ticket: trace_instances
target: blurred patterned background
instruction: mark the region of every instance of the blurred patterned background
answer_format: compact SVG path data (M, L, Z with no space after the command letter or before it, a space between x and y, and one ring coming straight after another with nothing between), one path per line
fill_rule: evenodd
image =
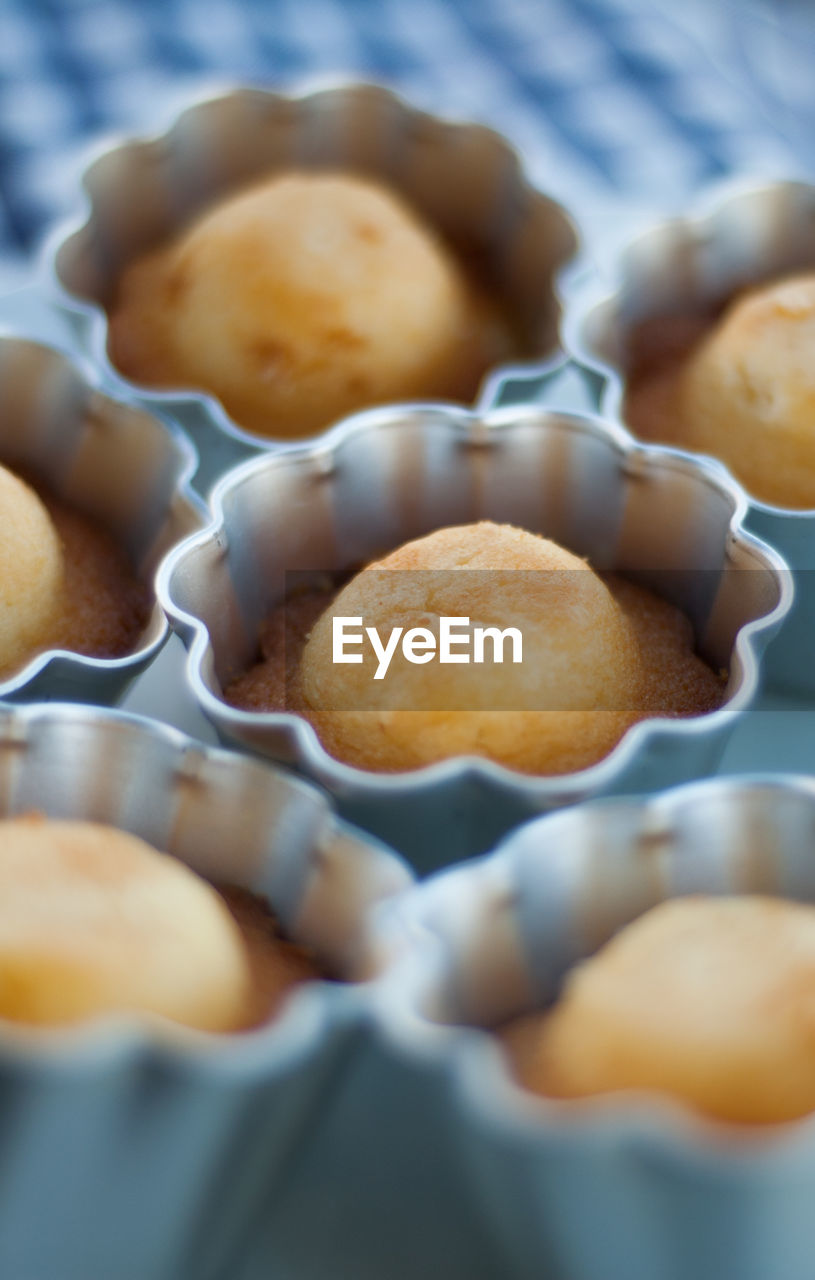
M729 3L713 0L480 0L0 0L0 254L7 268L36 245L46 225L74 206L77 153L100 131L149 132L166 124L176 101L210 78L287 85L302 77L342 72L385 80L432 110L489 121L523 147L534 177L568 200L579 214L622 201L644 207L677 205L694 187L731 171L804 171L813 157L813 7L810 0Z

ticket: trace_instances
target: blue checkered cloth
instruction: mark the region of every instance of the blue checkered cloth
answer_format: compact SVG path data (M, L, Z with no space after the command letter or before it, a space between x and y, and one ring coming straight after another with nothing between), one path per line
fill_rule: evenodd
M532 160L533 176L578 207L619 197L660 206L682 198L695 186L732 170L793 167L801 157L751 79L745 42L734 39L734 14L725 1L688 0L667 6L642 0L319 0L0 0L0 254L31 249L48 223L76 205L76 151L98 131L147 132L168 121L160 114L171 97L205 76L283 86L311 73L343 72L386 81L435 112L485 120L511 137ZM760 27L751 27L760 50L769 47Z

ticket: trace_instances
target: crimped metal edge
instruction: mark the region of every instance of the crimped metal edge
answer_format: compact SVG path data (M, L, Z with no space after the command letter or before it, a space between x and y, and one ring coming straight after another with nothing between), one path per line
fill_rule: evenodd
M19 1062L38 1072L122 1070L142 1063L147 1058L163 1065L176 1065L203 1078L242 1081L270 1078L314 1053L329 1026L358 1019L367 1003L369 983L358 985L316 982L295 991L273 1021L235 1035L217 1035L186 1028L163 1019L105 1015L76 1026L40 1029L4 1023L0 1032L0 1061ZM168 725L131 714L65 703L0 708L0 762L6 749L22 756L30 737L42 725L46 730L79 724L101 737L107 734L124 735L168 748L174 754L178 775L197 776L203 764L235 776L267 775L294 796L301 796L324 814L324 833L331 843L341 842L377 861L382 881L382 900L408 889L414 877L402 859L384 845L335 817L329 798L307 782L261 761L200 743ZM64 803L49 804L48 795L37 796L37 808L52 818L64 813ZM362 966L377 962L366 937L360 937ZM122 801L129 819L124 829L139 832L125 796ZM16 782L25 768L20 758L9 766ZM4 778L0 768L3 817L7 814ZM367 910L372 917L378 907L369 904ZM101 820L94 813L88 820Z
M683 232L691 243L703 245L710 229L728 210L751 198L789 187L815 189L804 177L787 178L767 176L753 178L743 175L716 182L700 193L686 213L665 214L642 221L633 231L629 230L602 258L602 266L591 271L561 273L558 290L561 307L560 332L564 352L590 379L594 387L601 414L624 424L623 406L625 391L625 381L619 368L593 350L586 338L586 328L591 317L602 307L613 305L623 290L622 258L658 231L672 229ZM773 518L783 517L809 522L815 519L815 509L795 509L764 502L748 493L749 508ZM676 447L676 451L697 458L715 456Z
M143 671L157 655L169 637L169 626L155 591L150 621L143 642L132 653L116 658L95 658L66 649L50 648L35 655L18 671L0 683L0 699L13 702L33 697L47 698L71 688L78 700L92 701L118 697L130 681ZM153 418L165 435L177 461L176 479L165 510L166 515L177 498L183 504L185 524L202 526L208 510L191 485L198 463L198 453L183 431L172 422L146 408L132 396L112 396L91 360L63 345L19 335L10 324L0 325L0 345L7 340L38 349L63 361L104 405L125 409Z
M744 529L747 497L722 465L713 459L696 457L679 450L639 444L622 425L591 414L559 414L587 431L610 441L620 456L633 464L691 472L726 496L733 504L729 535L753 551L778 578L779 599L772 611L741 628L733 651L743 665L742 685L723 707L704 716L688 719L652 718L631 727L608 756L588 768L569 775L546 777L528 776L481 757L456 757L407 772L383 775L356 768L334 759L324 750L312 726L296 714L243 712L230 707L208 690L203 674L213 650L203 621L179 608L170 589L173 575L192 551L218 538L224 529L224 503L231 489L257 470L306 459L331 469L333 456L352 437L370 430L379 431L411 414L440 414L464 436L482 428L496 432L508 423L538 416L544 409L517 407L493 410L485 419L475 411L434 404L408 404L364 411L336 424L318 443L276 455L266 454L241 464L222 478L211 494L212 521L208 527L179 546L162 562L157 579L157 592L169 617L188 645L187 672L193 695L208 718L230 736L243 727L284 728L293 755L302 769L335 794L364 790L367 794L385 797L419 795L428 787L469 779L491 782L501 789L549 803L570 804L607 784L661 734L669 733L679 741L696 738L733 721L750 704L758 688L759 668L755 639L779 626L792 605L793 589L786 563L774 550Z
M80 324L91 357L115 395L129 395L172 414L192 406L199 407L231 446L223 458L230 463L269 448L298 448L303 440L259 436L240 427L228 414L219 399L210 393L183 387L164 390L144 386L125 377L114 366L107 353L108 319L103 307L73 294L61 281L57 261L63 247L87 226L93 211L84 176L95 162L131 143L154 144L164 141L183 115L207 104L246 92L260 92L283 103L298 103L323 93L335 91L374 90L387 97L401 112L452 130L476 127L495 138L505 149L527 194L546 200L561 217L565 233L571 237L571 252L561 259L560 270L573 268L582 261L582 239L573 215L556 199L529 180L523 154L501 133L480 121L435 115L386 83L334 75L306 77L282 93L262 84L218 82L169 98L153 131L145 135L109 134L84 150L77 164L78 187L83 195L77 211L61 221L45 237L38 258L38 279L45 295ZM498 402L507 384L546 377L563 358L556 347L538 358L503 363L486 373L474 402L479 409ZM555 283L558 271L553 276L553 304L560 310L560 293ZM207 468L207 481L213 479Z
M815 779L802 775L759 774L694 781L650 797L595 798L574 809L543 815L523 824L486 856L442 872L419 884L409 896L386 907L379 922L393 938L390 968L376 988L376 1022L381 1036L401 1054L442 1073L468 1122L486 1125L528 1149L547 1141L574 1150L606 1148L616 1151L644 1143L665 1155L726 1172L743 1170L744 1166L772 1168L812 1148L815 1131L815 1113L793 1121L761 1126L718 1121L695 1112L690 1105L655 1091L635 1090L586 1098L558 1099L534 1095L514 1081L505 1056L492 1034L478 1027L437 1021L422 1008L427 1002L435 1009L435 995L444 967L443 933L454 946L478 917L481 900L502 900L510 913L520 892L516 870L523 842L534 839L540 847L534 851L552 886L552 922L580 879L570 843L589 825L595 837L593 852L601 854L607 819L622 811L641 816L657 830L669 829L673 817L715 794L734 806L757 792L800 797L809 803L815 824ZM740 892L739 888L700 886L665 892L666 898L692 892ZM520 980L513 966L512 981Z

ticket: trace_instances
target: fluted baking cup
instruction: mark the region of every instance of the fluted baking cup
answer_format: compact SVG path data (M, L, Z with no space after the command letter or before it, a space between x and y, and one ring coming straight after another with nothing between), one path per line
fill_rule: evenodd
M515 832L492 858L446 873L420 887L400 912L407 949L382 990L380 1016L391 1055L421 1074L429 1112L444 1100L455 1132L446 1136L473 1197L472 1215L488 1226L499 1273L509 1280L533 1280L543 1274L577 1280L686 1280L716 1280L725 1272L742 1280L807 1280L815 1244L811 1207L815 1184L815 1132L812 1116L795 1123L753 1129L714 1123L662 1095L632 1093L585 1100L550 1100L528 1094L514 1082L496 1041L482 1031L553 1000L568 969L630 921L663 899L686 894L761 893L815 902L815 786L810 778L756 778L709 781L676 789L651 800L607 799L535 821Z
M160 135L146 139L118 139L98 144L83 173L84 203L81 212L53 234L44 250L46 291L75 320L78 336L112 386L137 392L143 403L165 411L188 430L202 454L197 483L203 490L228 464L279 441L248 432L228 416L220 402L198 388L156 389L124 378L110 361L106 310L121 272L136 256L169 237L219 200L275 171L333 169L375 177L399 193L468 261L477 260L488 283L502 296L529 352L524 369L544 373L559 349L554 275L577 251L577 235L567 214L556 202L531 186L510 143L483 125L447 121L418 110L384 86L362 82L339 81L286 94L257 88L241 88L196 100ZM488 372L479 394L481 402L490 401L522 371L518 362Z
M104 394L88 362L53 347L8 333L0 336L0 463L45 487L65 504L92 518L111 534L126 554L135 573L151 586L156 567L169 549L204 523L203 506L189 485L197 461L194 451L180 429L139 407ZM160 650L169 633L164 613L151 593L150 611L132 652L116 658L90 657L63 649L47 649L35 654L22 668L0 681L0 699L10 701L63 699L101 703L115 703Z
M660 222L599 264L597 271L566 283L562 334L567 352L591 374L602 411L613 418L623 418L628 334L633 326L679 312L709 312L740 290L797 272L815 269L815 186L800 181L738 182L715 189L687 214ZM767 683L780 691L809 698L815 694L815 665L812 660L815 625L815 510L795 510L767 504L748 494L747 527L779 549L796 574L796 602L791 616L767 654Z
M345 814L404 852L424 871L483 850L524 817L598 794L652 790L714 769L730 731L757 692L760 653L791 605L790 578L780 557L743 530L744 496L719 465L638 445L623 431L595 417L509 407L485 415L431 404L368 411L342 423L315 446L260 456L228 473L213 493L213 522L167 557L159 575L159 597L189 648L188 681L199 705L224 738L294 766L329 789ZM222 697L225 685L255 660L262 622L285 594L287 575L299 570L348 571L431 529L486 519L509 523L552 537L599 568L628 572L684 609L694 624L697 647L712 665L730 670L725 700L720 710L692 719L650 719L632 727L606 759L576 774L546 777L523 775L479 757L452 758L405 774L374 774L342 763L325 752L309 722L296 714L239 711Z
M261 1234L264 1266L273 1266L273 1250L263 1233L284 1175L307 1141L310 1127L325 1111L356 1046L367 985L310 983L292 995L273 1023L239 1035L215 1036L108 1016L71 1029L33 1032L6 1024L0 1031L0 1172L4 1189L0 1211L0 1274L25 1280L216 1280L236 1274ZM378 902L408 886L411 876L398 858L335 819L327 799L314 788L254 761L203 747L177 732L131 717L71 706L0 710L0 812L5 816L37 810L50 817L101 821L134 833L212 879L247 888L267 899L290 938L306 946L337 976L359 978L375 969L367 939L369 920Z

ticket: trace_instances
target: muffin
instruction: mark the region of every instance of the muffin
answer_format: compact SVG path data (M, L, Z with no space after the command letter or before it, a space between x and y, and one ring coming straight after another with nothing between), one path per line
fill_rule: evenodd
M689 446L714 454L726 462L749 491L767 502L801 509L815 505L815 275L782 281L748 293L736 300L690 358L682 380L681 414L687 425Z
M407 544L362 570L337 593L315 590L290 597L271 618L262 639L263 659L225 689L226 700L247 710L293 709L310 719L328 752L345 762L373 771L405 771L454 756L477 754L526 773L566 773L588 766L608 753L630 725L649 714L690 714L710 709L722 700L723 681L693 654L690 626L677 610L631 584L597 575L586 562L538 534L485 521L474 525L445 528ZM482 662L411 661L397 645L383 679L377 678L379 659L371 645L359 646L360 661L338 664L332 657L337 618L357 619L385 642L396 627L405 640L413 630L428 643L440 641L442 618L467 619L483 628L522 635L521 660L516 662L506 639L499 650L485 642Z
M117 658L132 651L148 619L151 600L149 587L137 577L114 538L94 520L0 466L0 643L0 679L6 679L45 648L62 648L92 657Z
M519 1082L534 1092L565 1099L629 1090L646 1090L668 1095L717 1120L748 1124L766 1124L792 1120L815 1111L815 906L763 897L694 898L666 901L632 923L569 975L559 1000L551 1011L515 1021L501 1033Z
M232 1032L256 1022L262 1005L267 1013L293 984L314 971L306 963L292 959L261 922L262 907L238 892L231 909L215 889L181 863L120 830L88 822L51 821L32 815L0 821L0 1020L31 1025L68 1025L111 1012L154 1015L206 1032Z
M46 645L56 629L63 598L65 571L61 541L45 507L33 490L4 468L0 467L0 586L0 677L23 664L31 653Z
M501 312L437 235L397 194L367 178L338 172L280 173L213 206L170 242L133 261L122 274L110 311L110 355L116 366L130 378L155 387L191 387L217 395L232 418L247 430L267 436L296 437L311 434L354 409L412 397L472 401L485 370L508 354L513 344Z
M815 374L811 355L815 349L815 275L803 275L774 282L738 295L717 317L679 317L650 324L654 331L648 340L634 336L635 369L628 388L626 415L636 433L713 455L725 462L750 493L764 502L791 508L815 507Z

